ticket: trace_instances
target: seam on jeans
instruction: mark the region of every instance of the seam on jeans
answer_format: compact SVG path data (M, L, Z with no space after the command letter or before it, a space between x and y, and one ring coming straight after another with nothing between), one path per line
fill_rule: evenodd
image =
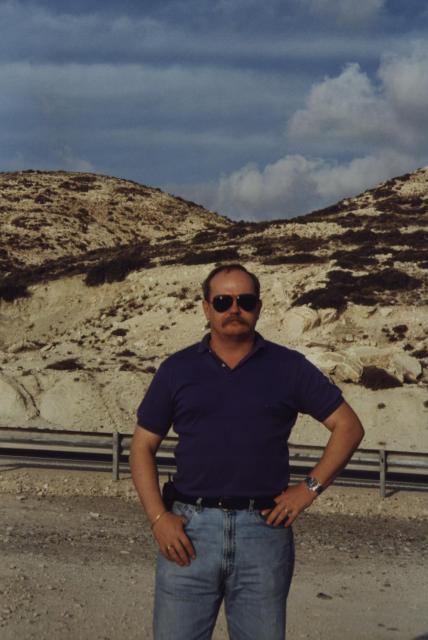
M229 511L223 511L223 541L222 564L222 573L224 578L227 578L233 571L235 562L235 544L236 522L236 513Z

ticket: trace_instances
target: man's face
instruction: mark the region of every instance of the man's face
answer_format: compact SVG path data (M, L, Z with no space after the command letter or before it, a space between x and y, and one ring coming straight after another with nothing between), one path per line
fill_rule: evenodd
M256 307L253 311L246 311L237 305L236 296L243 294L254 294L255 292L252 279L244 272L239 270L234 270L229 272L223 271L219 273L211 280L209 301L203 301L204 312L210 326L211 332L221 337L231 337L244 338L252 334L255 328L261 309L261 301L259 301ZM228 295L235 296L232 306L224 312L219 312L215 310L212 304L214 297L220 295Z

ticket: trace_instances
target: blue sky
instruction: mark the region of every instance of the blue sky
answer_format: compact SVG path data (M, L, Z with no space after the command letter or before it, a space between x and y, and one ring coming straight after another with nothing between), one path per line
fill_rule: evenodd
M297 215L326 205L370 187L383 180L428 164L428 3L421 0L201 0L116 1L0 0L0 171L32 168L89 171L131 179L187 197L233 218L258 220Z

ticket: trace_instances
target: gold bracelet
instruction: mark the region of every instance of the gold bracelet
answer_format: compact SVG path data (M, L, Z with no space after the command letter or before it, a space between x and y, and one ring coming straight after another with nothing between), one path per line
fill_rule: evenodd
M158 514L155 518L151 524L151 528L152 530L154 526L158 521L167 511L165 509L165 511Z

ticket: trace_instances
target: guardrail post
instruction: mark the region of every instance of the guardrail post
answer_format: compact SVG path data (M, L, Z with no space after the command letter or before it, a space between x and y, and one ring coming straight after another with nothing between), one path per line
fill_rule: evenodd
M120 435L117 431L112 434L112 477L113 481L119 481L119 463L121 443L120 440Z
M381 498L385 498L386 494L386 481L387 459L387 454L386 450L382 449L379 452L379 470L380 492Z

